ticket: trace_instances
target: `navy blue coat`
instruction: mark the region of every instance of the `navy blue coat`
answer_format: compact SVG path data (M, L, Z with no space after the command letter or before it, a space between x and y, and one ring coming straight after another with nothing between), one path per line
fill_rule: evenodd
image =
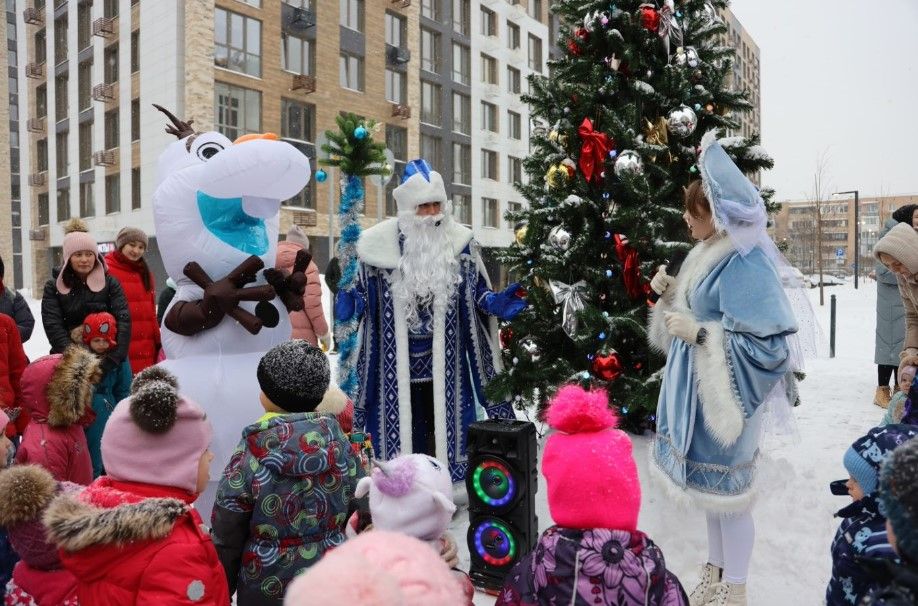
M907 562L897 565L888 560L871 560L864 563L873 573L878 580L879 588L862 600L860 606L913 606L918 603L918 566Z
M879 586L877 577L862 561L867 558L892 560L898 562L897 556L889 543L886 532L886 518L880 513L875 495L869 495L841 509L835 515L843 518L832 544L831 551L833 564L831 577L826 592L826 606L857 606L862 599Z

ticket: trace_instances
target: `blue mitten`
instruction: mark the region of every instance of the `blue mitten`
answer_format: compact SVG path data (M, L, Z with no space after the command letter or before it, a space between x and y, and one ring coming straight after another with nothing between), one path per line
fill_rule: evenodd
M337 294L335 302L335 318L340 322L346 322L352 319L359 319L364 314L365 304L363 298L355 288L348 290L340 290Z
M516 294L520 287L520 283L513 283L499 293L490 293L484 297L482 308L489 314L493 315L504 321L510 321L526 308L527 304L525 300Z

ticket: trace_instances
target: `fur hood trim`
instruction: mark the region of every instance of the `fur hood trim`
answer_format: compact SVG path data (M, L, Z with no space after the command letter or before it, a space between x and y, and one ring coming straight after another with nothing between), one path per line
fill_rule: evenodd
M97 545L123 545L130 542L163 539L171 533L177 521L189 512L190 506L178 499L170 498L150 498L134 503L126 503L110 508L101 508L85 502L78 497L64 494L54 499L45 514L43 519L50 540L63 550L75 552Z
M320 403L317 407L314 412L321 413L329 413L337 415L344 411L347 406L348 400L347 395L336 385L333 382L329 387Z
M397 269L401 256L401 249L399 243L399 227L397 218L390 218L364 231L357 243L357 253L360 260L370 266L385 269ZM458 256L472 240L473 234L471 230L452 221L449 228L454 255Z
M35 521L52 500L58 490L58 484L46 470L38 465L17 465L0 472L0 526L8 528L27 522Z
M83 417L92 402L93 386L101 380L102 372L99 357L80 346L72 346L67 348L54 371L46 391L49 406L48 425L55 427L68 427Z

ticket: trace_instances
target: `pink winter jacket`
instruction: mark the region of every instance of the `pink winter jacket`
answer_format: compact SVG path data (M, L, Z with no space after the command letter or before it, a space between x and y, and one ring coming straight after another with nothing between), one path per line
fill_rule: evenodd
M327 334L329 330L322 306L322 295L320 275L317 266L311 260L306 271L307 281L304 296L304 311L289 313L292 326L292 339L305 339L313 345L318 345L318 338ZM292 271L297 251L304 249L301 245L285 241L278 244L278 248L276 260L276 268L288 272Z

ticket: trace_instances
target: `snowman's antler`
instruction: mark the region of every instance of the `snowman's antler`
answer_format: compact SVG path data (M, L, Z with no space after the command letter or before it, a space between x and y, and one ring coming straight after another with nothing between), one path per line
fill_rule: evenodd
M183 121L179 119L173 114L170 111L159 105L154 103L153 106L168 117L172 123L172 125L167 125L165 129L167 133L174 135L180 140L190 135L194 134L194 130L192 126L193 120Z

